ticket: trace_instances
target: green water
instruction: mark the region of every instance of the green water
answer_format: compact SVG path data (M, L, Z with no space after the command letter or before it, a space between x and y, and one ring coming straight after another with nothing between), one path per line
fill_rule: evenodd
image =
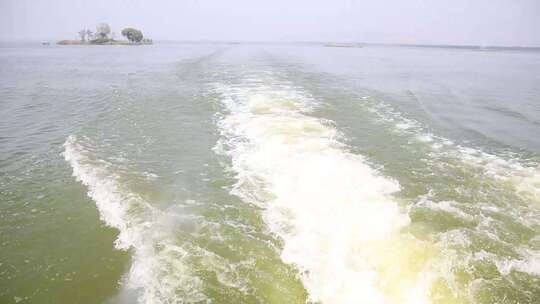
M540 298L540 112L540 53L512 51L480 52L464 49L446 49L371 47L356 49L300 45L278 46L159 44L141 47L52 47L8 44L0 45L0 303L537 303Z

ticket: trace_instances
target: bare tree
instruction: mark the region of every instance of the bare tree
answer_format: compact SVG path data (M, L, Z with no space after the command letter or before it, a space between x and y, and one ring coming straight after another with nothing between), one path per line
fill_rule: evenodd
M94 35L92 31L88 29L86 30L86 34L88 41L90 41L94 39Z
M84 43L86 42L87 32L85 29L83 29L78 32L78 33L81 39L81 42Z

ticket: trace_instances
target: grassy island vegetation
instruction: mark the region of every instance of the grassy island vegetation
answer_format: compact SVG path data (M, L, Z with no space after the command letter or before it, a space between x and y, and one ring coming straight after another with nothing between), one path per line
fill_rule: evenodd
M78 40L61 40L56 43L60 45L144 45L153 44L153 39L145 38L141 30L133 28L124 28L120 33L128 40L115 40L116 36L115 32L111 31L111 27L106 23L101 23L96 26L96 31L94 32L88 29L83 29L78 32L80 39Z

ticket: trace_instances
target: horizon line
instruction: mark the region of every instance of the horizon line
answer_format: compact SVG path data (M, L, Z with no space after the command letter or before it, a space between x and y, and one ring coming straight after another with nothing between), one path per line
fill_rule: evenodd
M323 45L328 44L337 44L363 46L388 46L411 47L449 48L468 49L525 49L540 50L540 45L536 46L510 45L502 45L490 44L486 45L474 44L450 44L428 43L388 43L372 42L350 41L326 41L304 40L272 41L274 40L230 40L208 39L153 39L154 43L184 43L203 44L207 43L218 44L299 44ZM17 39L8 39L0 38L0 43L11 43L15 42L24 43L24 42L31 43L33 42L38 43L45 42L52 39L25 38Z

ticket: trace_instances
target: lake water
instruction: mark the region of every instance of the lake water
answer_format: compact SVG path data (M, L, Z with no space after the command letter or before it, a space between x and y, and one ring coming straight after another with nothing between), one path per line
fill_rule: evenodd
M161 44L137 47L107 46L86 47L1 44L0 51L0 303L304 303L344 304L357 303L539 303L540 291L540 51L482 51L467 49L388 47L336 48L313 45L225 45Z

